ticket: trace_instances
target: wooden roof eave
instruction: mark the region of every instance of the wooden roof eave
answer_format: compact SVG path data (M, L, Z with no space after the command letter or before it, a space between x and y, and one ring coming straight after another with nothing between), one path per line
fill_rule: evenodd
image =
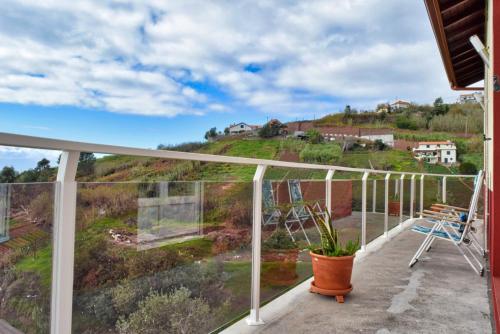
M440 53L450 85L453 90L483 90L483 87L466 87L459 84L455 72L452 61L452 55L450 51L443 22L442 15L439 4L439 0L424 0L433 31L437 42Z

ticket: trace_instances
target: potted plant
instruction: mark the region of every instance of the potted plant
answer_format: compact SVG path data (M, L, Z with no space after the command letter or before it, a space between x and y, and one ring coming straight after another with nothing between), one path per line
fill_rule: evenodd
M286 231L278 225L278 227L267 240L264 241L262 247L262 282L275 286L289 286L295 283L298 276L296 272L296 265L298 257L299 249L297 245Z
M395 194L388 202L388 214L392 216L399 216L400 214L400 203L399 194Z
M337 302L343 303L345 295L352 291L351 278L354 258L356 252L359 248L359 237L357 241L349 240L343 245L339 239L339 233L333 226L333 221L329 213L325 211L324 215L320 215L313 213L320 229L321 245L311 249L310 254L312 261L314 280L311 284L310 291L316 293L336 297Z

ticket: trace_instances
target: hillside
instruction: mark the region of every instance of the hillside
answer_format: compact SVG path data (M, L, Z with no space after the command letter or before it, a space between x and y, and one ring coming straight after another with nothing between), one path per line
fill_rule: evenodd
M304 152L313 151L313 156L310 162L327 163L343 166L389 170L442 173L457 172L457 167L448 168L438 165L432 165L417 162L412 156L411 152L389 149L381 151L370 148L344 152L328 161L314 161L321 160L321 156L315 157L316 152L338 149L338 145L333 143L323 144L308 144L299 140L279 138L268 139L252 138L233 138L229 137L222 140L206 144L194 152L232 156L293 161L304 161ZM94 174L81 179L87 181L109 182L124 181L185 180L249 181L252 179L256 167L240 165L167 160L152 158L139 158L123 156L107 156L96 160ZM324 172L320 171L286 170L281 168L270 168L265 176L272 179L289 178L309 178L320 179L324 177ZM480 167L482 156L480 152L464 154L464 158ZM466 146L475 140L459 138L451 136L450 139L457 141L459 145ZM407 132L404 136L424 136L420 132L411 133ZM351 177L350 173L338 173L337 177Z
M387 170L444 173L457 173L457 166L448 167L418 162L413 158L409 149L421 141L453 141L457 148L457 158L459 163L469 163L480 169L483 165L483 115L479 105L474 103L458 104L444 104L438 97L433 105L423 105L411 104L408 108L381 112L359 112L347 106L345 112L327 115L319 119L290 122L285 124L273 119L257 131L239 135L225 135L213 127L204 135L210 141L188 143L172 146L159 145L159 149L220 155L305 162ZM78 179L82 181L103 182L175 180L251 181L255 167L190 161L177 161L142 157L108 156L96 159L90 154L87 161L80 162L80 171ZM56 168L49 166L50 161L43 159L32 169L18 173L10 167L5 167L0 174L0 182L42 182L55 180ZM394 136L395 149L376 147L373 142L357 141L352 149L342 152L346 148L337 143L345 139L339 138L330 142L332 134L344 133L351 137L353 132L359 131L359 138L362 133L388 132ZM324 178L324 172L311 171L287 170L276 168L270 168L265 176L272 179L287 178ZM318 138L309 141L287 138L298 132L304 133L310 130L316 131ZM354 177L346 173L337 173L335 177L340 178ZM376 108L386 108L388 105L381 105Z

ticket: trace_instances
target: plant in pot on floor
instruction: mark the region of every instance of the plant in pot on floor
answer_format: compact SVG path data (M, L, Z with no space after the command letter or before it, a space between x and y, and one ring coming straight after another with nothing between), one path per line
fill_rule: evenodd
M262 249L262 283L274 286L288 286L294 284L298 276L296 270L296 265L298 257L299 249L296 243L291 238L284 228L278 227L268 239L263 242Z
M325 211L324 216L314 213L315 219L320 229L321 243L318 247L311 247L310 254L312 261L314 280L311 284L310 291L316 293L336 297L337 302L343 303L345 295L352 291L351 278L355 253L359 248L359 238L355 241L350 239L343 244L340 240L338 231L333 226L333 220L328 212Z
M399 194L394 194L396 195L392 196L388 203L388 214L391 216L399 216L400 214L400 201Z

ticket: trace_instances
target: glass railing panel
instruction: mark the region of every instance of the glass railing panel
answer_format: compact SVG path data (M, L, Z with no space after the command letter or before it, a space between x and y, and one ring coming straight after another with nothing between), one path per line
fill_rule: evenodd
M52 270L53 207L55 191L55 183L28 183L24 184L0 184L0 318L16 329L24 333L48 333L50 329L50 317Z
M411 181L410 177L412 176L408 176L402 181L404 182L403 193L403 221L410 218L411 214L410 212L411 202Z
M334 225L339 230L341 239L344 243L350 240L361 240L361 211L362 203L362 181L358 179L356 180L334 180L333 187L334 198L333 201L341 210L337 209L338 213ZM351 205L349 209L349 201Z
M314 246L319 245L320 239L317 223L325 208L325 181L318 180L290 179L273 180L265 179L263 189L263 219L261 269L261 303L265 303L275 298L312 275L312 270L308 248L310 244ZM272 205L274 198L274 208Z
M78 191L78 210L75 255L73 333L134 332L173 332L200 333L210 332L248 313L250 302L252 214L252 182L206 182L190 181L184 182L119 183L80 183Z
M367 183L367 242L370 242L384 233L385 192L385 181L382 179L370 179Z
M430 176L425 176L424 181L424 210L429 210L433 203L442 203L442 195L441 182L441 178L438 178ZM420 201L418 206L420 209ZM420 192L420 187L419 191Z
M474 188L474 182L472 178L447 178L446 189L446 196L447 204L463 208L469 208L470 202L473 194Z
M400 220L400 179L398 175L390 177L389 183L388 206L388 228L389 230L395 227L399 224Z

